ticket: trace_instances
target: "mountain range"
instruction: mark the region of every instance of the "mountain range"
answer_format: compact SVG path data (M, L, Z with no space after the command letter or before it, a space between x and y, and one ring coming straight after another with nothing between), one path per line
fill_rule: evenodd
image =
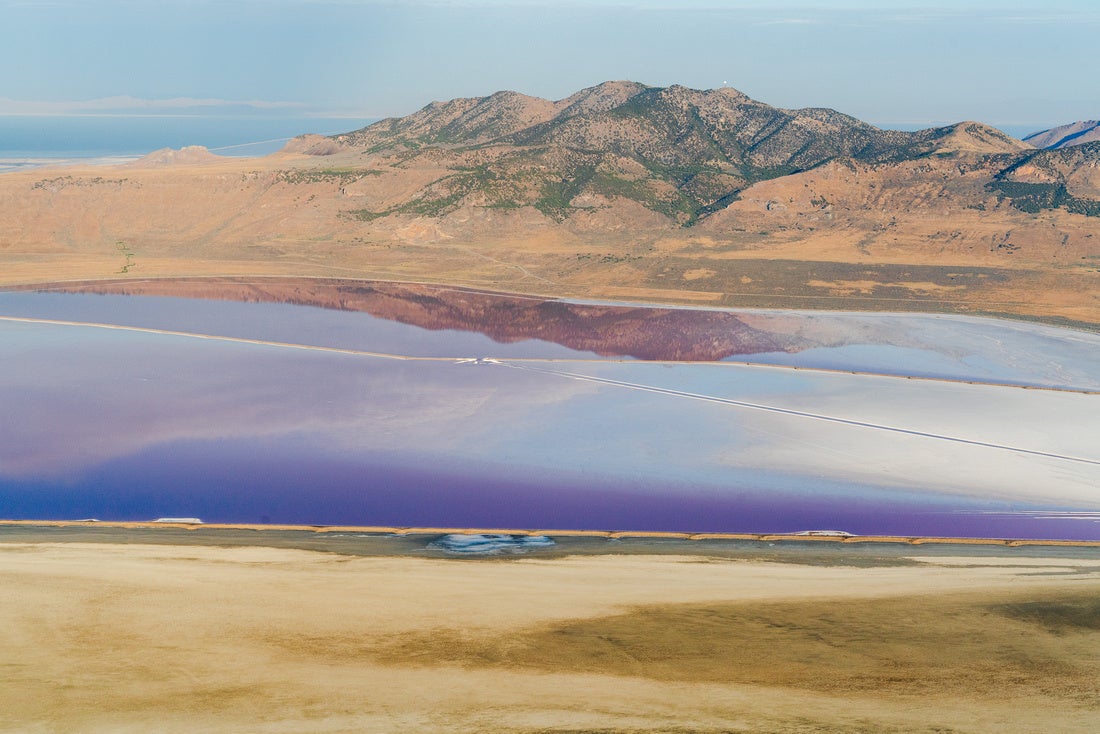
M1092 133L1081 127L1022 142L982 122L970 121L912 132L884 130L829 108L779 109L728 88L697 90L615 80L552 102L510 91L433 103L412 114L339 135L297 137L280 153L260 159L226 159L201 150L161 151L126 167L15 172L0 177L0 281L25 282L88 276L288 274L426 280L554 294L745 305L1003 312L1100 324L1100 142L1078 143Z
M974 121L914 132L883 130L833 110L818 108L782 110L754 100L731 88L702 91L676 86L658 89L631 82L607 82L556 102L509 92L432 104L407 117L384 120L358 131L321 140L308 138L292 143L288 150L326 156L363 151L403 167L445 165L453 174L436 180L392 207L359 212L364 219L400 214L443 215L467 205L508 209L530 206L559 221L570 216L590 198L632 200L682 225L691 225L731 203L738 193L754 183L802 172L836 159L865 164L893 163L951 153L1020 154L1033 148L991 127Z
M357 216L367 220L398 214L446 215L467 205L505 209L532 207L558 221L616 198L635 201L683 226L689 226L726 207L752 184L808 171L834 160L867 167L919 160L968 157L981 159L989 172L988 190L1026 210L1063 207L1096 214L1090 195L1082 201L1063 188L1084 166L1094 168L1094 148L1068 155L1036 154L1034 147L1064 147L1069 137L1084 142L1097 128L1056 129L1037 134L1034 146L977 121L911 132L880 129L834 110L819 108L784 110L754 100L731 88L700 91L677 86L658 88L631 82L607 82L555 102L507 91L480 98L466 98L431 104L408 117L387 119L357 131L323 139L305 137L289 145L289 151L328 156L358 152L385 159L391 166L446 168L448 172L388 207L358 209ZM1032 180L1020 171L1041 169L1048 175Z

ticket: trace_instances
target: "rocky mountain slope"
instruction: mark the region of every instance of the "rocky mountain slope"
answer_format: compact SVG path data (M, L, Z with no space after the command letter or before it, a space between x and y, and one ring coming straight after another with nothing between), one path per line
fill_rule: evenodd
M364 220L398 214L445 215L467 205L505 209L532 207L558 221L610 199L628 199L681 225L690 225L729 204L741 190L757 182L796 173L839 158L865 163L885 163L947 153L1013 154L1031 147L983 124L971 122L916 132L884 131L833 110L816 108L785 110L769 106L730 88L701 91L682 87L654 88L631 82L607 82L556 102L509 92L430 105L407 117L385 120L346 135L296 141L288 150L323 155L357 151L388 159L389 164L406 169L440 165L450 172L389 207L359 211Z
M1024 141L1038 148L1061 148L1100 141L1100 120L1090 120L1071 123L1035 133L1024 138Z

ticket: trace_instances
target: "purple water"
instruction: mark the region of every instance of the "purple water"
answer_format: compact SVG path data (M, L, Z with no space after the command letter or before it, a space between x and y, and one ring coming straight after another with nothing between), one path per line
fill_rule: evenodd
M987 487L947 481L938 444L909 436L887 436L839 458L835 447L862 446L867 436L856 427L822 424L807 435L805 420L500 365L440 361L413 362L138 332L0 320L0 516L8 518L143 520L190 515L214 522L631 530L770 532L833 529L859 534L1100 539L1096 500L1071 501L1100 477L1091 463L1027 457L982 447L953 448L980 470L1014 461L1051 479L1044 498L991 481ZM99 321L138 317L158 327L207 333L216 326L241 332L267 324L265 338L351 340L359 349L461 356L484 351L487 337L470 332L432 331L367 316L276 304L229 304L176 299L6 294L1 314ZM552 367L749 401L806 400L873 389L832 376L756 368L601 363L598 370L581 362ZM927 477L866 469L912 453L922 455ZM524 355L592 357L555 344L531 340L510 347ZM1056 396L1058 416L1080 404L1081 421L1091 420L1092 396ZM813 460L804 466L768 455L793 446ZM1006 404L998 392L990 404ZM907 419L900 401L897 420Z
M789 492L764 493L748 488L728 488L722 492L682 486L642 486L611 476L593 476L564 471L534 474L519 467L457 462L439 466L425 465L424 455L364 455L350 459L307 450L293 441L261 442L182 442L103 463L76 480L0 480L0 506L11 519L78 519L145 520L167 516L199 516L207 522L330 525L476 527L538 529L655 530L705 532L795 532L807 529L840 529L863 535L1097 539L1096 523L1028 517L1005 503L954 501L925 502L905 496L872 501L855 495L808 496Z

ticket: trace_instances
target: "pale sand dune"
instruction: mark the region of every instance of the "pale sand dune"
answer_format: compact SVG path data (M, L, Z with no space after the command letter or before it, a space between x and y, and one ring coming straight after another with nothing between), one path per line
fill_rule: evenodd
M696 556L598 556L500 561L345 556L290 549L88 544L4 543L0 545L0 712L0 731L328 732L755 731L1092 731L1100 706L1100 560L1031 559L1016 549L1009 558L923 558L921 563L863 568L720 560Z

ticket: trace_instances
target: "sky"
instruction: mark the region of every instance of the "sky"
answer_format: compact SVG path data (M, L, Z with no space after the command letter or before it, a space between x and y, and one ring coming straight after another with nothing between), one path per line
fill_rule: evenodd
M915 2L905 0L169 0L0 0L0 69L0 114L222 114L230 112L375 118L408 114L432 101L509 89L556 100L608 79L628 79L656 86L678 84L701 89L730 85L765 103L787 108L825 106L883 126L916 127L974 119L1007 128L1026 130L1100 117L1100 78L1096 75L1100 4L1093 0Z

